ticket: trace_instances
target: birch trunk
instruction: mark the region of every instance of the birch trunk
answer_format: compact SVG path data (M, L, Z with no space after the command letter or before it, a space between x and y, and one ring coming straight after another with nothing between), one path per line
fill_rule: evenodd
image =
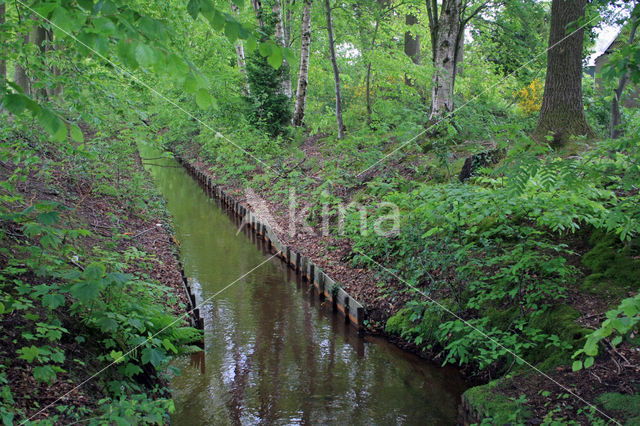
M283 20L281 4L281 0L275 0L272 11L276 18L275 25L275 38L278 44L282 47L286 47L285 41ZM291 98L292 94L291 80L290 78L289 65L286 59L283 59L283 77L281 89L281 92L289 98Z
M303 9L301 33L301 43L300 66L299 70L295 106L292 124L295 127L303 125L305 111L308 80L311 34L311 18L312 0L304 0L304 5Z
M336 97L336 116L338 131L338 139L344 139L344 127L342 119L342 106L340 82L340 78L335 49L332 26L331 7L330 0L325 0L326 16L327 27L330 51L330 52L334 75L334 81Z
M250 96L250 90L248 78L246 71L246 59L245 55L242 41L238 40L235 45L235 47L237 58L237 63L240 70L243 74L245 78L246 83L245 84L245 94ZM231 1L231 10L237 15L239 15L239 8Z

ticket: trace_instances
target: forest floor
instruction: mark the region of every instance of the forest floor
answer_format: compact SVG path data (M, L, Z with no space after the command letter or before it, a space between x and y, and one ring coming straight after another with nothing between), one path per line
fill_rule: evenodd
M123 272L143 276L150 282L159 283L167 296L168 308L177 316L184 314L188 301L183 285L176 253L177 249L172 236L170 219L164 210L156 208L132 209L132 200L125 195L109 196L95 189L100 182L94 175L89 179L71 179L66 170L55 166L46 173L46 181L40 170L32 171L24 181L15 184L16 191L32 206L44 202L58 203L67 210L62 222L92 231L90 235L80 241L87 253L97 249L122 254L132 249L145 254L144 261L136 260L129 262ZM104 349L89 341L74 339L86 331L66 305L54 312L58 320L69 331L54 347L67 354L62 369L51 384L33 379L33 365L14 355L19 348L25 345L23 330L29 326L19 310L3 314L2 319L3 334L0 338L0 363L6 367L8 385L17 410L27 417L35 416L34 420L48 419L63 424L78 418L67 417L61 407L73 406L74 416L91 413L103 403L108 394L102 381L93 379L92 372L100 370L102 365L97 359ZM16 245L38 245L24 234L21 227L1 222L6 235L0 244L4 250L0 256L0 270L5 270L9 258L22 256L15 249ZM140 159L136 154L133 171L143 173L147 190L145 202L158 197L150 177L143 169ZM151 372L137 379L150 388L158 384L166 385L163 379ZM16 165L0 162L0 181L13 173ZM24 274L21 278L34 287L41 283L41 278L32 274ZM46 308L36 306L35 316L47 317ZM48 160L56 164L61 153L50 153ZM86 261L81 257L70 261L77 266ZM169 396L161 392L160 397Z
M640 396L640 352L627 342L601 354L595 367L574 372L567 358L566 363L539 371L526 366L507 365L508 374L488 369L479 370L471 364L465 364L460 370L473 387L465 395L460 422L480 421L484 418L491 418L493 423L525 421L530 424L540 424L552 421L585 423L598 423L603 417L587 405L594 404L607 415L622 422L640 422ZM348 293L365 306L366 331L386 338L402 348L437 363L443 363L443 348L434 346L427 348L385 331L385 322L414 297L402 282L386 279L383 284L375 271L350 266L350 260L354 254L352 240L323 234L319 226L309 226L305 214L296 214L295 234L289 234L291 220L287 200L270 193L269 185L258 197L237 180L220 185L239 201L246 202L259 217L268 215L271 226L285 245L310 258L331 276L338 280ZM578 333L597 328L613 300L605 295L586 293L577 288L570 288L561 308L570 310L572 316L567 322ZM180 153L195 166L219 182L215 164L208 163L200 156L200 147L194 143L187 143L180 148ZM577 253L575 259L568 259L580 269L584 269L578 258L589 249L585 236L576 238L572 247ZM315 139L301 145L305 159L310 158L323 162L322 154L316 149L317 143ZM317 201L303 196L296 199L296 212L307 212ZM342 199L352 200L359 188L333 188ZM557 317L550 316L545 319L552 330L556 327L559 334L566 323L553 324ZM450 272L446 269L435 272L445 279ZM442 300L448 295L431 293L435 300ZM311 175L319 185L322 181L322 174ZM305 173L312 173L310 169L305 170L303 162L292 167L302 167ZM368 172L367 180L373 178L378 171ZM408 173L412 168L398 167ZM250 180L252 171L244 177Z

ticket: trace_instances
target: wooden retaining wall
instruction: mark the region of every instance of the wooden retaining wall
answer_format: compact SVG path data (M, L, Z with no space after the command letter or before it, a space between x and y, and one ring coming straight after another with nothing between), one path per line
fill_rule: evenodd
M352 297L333 279L329 276L309 258L295 251L290 247L283 244L269 225L261 221L246 205L238 201L219 186L212 182L211 178L180 156L176 154L176 159L201 186L210 197L218 199L237 217L246 219L246 223L254 235L264 241L269 252L276 254L286 265L292 269L306 281L315 287L320 297L330 302L336 311L340 312L350 323L359 328L363 327L364 317L364 307ZM188 292L190 291L188 284L185 280Z
M189 321L192 326L200 330L204 330L204 321L201 315L200 310L197 306L197 302L195 293L192 288L184 271L183 265L180 259L177 251L173 253L175 254L183 285L188 298L187 312L189 315ZM204 349L204 338L200 341L194 344Z

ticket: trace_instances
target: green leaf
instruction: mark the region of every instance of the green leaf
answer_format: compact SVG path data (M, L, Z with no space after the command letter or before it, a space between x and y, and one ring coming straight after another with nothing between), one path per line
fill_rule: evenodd
M104 265L98 262L93 262L88 265L83 273L84 277L89 280L99 280L104 276L106 269Z
M284 48L284 56L288 63L291 64L295 62L295 56L291 49L287 48Z
M124 374L128 377L132 377L137 374L138 374L144 371L137 365L132 363L127 363L127 364L124 369Z
M240 25L234 20L230 20L226 22L225 29L224 31L226 36L229 40L231 42L233 42L238 39L240 31Z
M590 368L594 363L594 358L592 357L587 357L584 362L584 368Z
M283 53L282 49L278 46L273 46L273 47L270 54L268 58L268 62L273 68L277 70L278 69L282 66L283 57Z
M182 58L175 54L172 53L168 55L167 61L168 69L170 74L175 77L183 77L189 70L189 68L185 61Z
M117 330L118 328L118 324L116 320L104 316L100 318L99 318L97 322L98 326L100 327L101 331L107 333L111 333Z
M64 136L66 139L66 127L61 119L57 115L47 108L43 108L38 115L37 119L39 124L41 125L43 129L53 136L57 138L62 130L64 132Z
M96 51L101 55L105 56L108 52L109 50L109 41L107 37L102 36L98 36L93 39L93 46Z
M169 350L176 354L178 353L178 351L176 347L167 339L165 337L162 342L163 345L166 350Z
M572 370L574 371L578 371L582 369L583 365L582 361L578 360L576 361L574 361L572 365Z
M104 17L95 17L92 21L94 28L98 31L104 36L108 37L114 35L117 31L116 25L114 23L111 19Z
M84 9L89 12L91 12L92 11L94 6L93 4L93 0L78 0L78 4Z
M236 5L237 7L242 9L244 6L244 0L232 0L232 3Z
M60 306L64 305L65 301L64 295L55 293L51 293L43 296L42 301L42 305L51 309L55 309Z
M196 102L199 108L203 109L208 109L211 105L211 99L209 94L207 90L203 89L199 89L196 93Z
M40 352L39 348L32 345L31 347L23 347L16 352L20 353L22 354L18 357L22 359L23 359L30 363L31 363L37 358L40 353Z
M617 346L621 343L623 339L621 335L620 337L619 335L617 336L611 340L611 342L612 346L616 347Z
M45 225L52 225L58 222L59 218L59 212L55 211L47 211L49 212L45 212L38 214L37 218L38 222L39 222Z
M56 375L56 371L52 366L48 365L38 366L33 369L33 375L36 380L40 382L51 383L55 379Z
M9 94L4 97L2 101L2 105L10 112L16 115L20 114L26 107L25 103L24 96L17 94Z
M114 363L119 363L123 361L124 361L123 353L122 351L118 351L112 350L110 353L110 357L116 362Z
M187 10L189 14L194 20L198 18L197 17L200 11L202 6L201 5L200 0L190 0L187 5Z
M246 47L248 52L250 53L254 51L257 47L257 42L256 38L252 35L249 35L246 41Z
M140 65L144 67L148 67L152 65L155 61L155 54L153 49L149 46L143 43L136 43L134 50L135 59Z
M78 126L74 124L70 124L69 128L70 132L71 139L81 144L84 140L84 138L83 134L81 130Z
M184 88L187 93L192 94L197 90L198 86L198 85L197 81L193 75L193 73L188 73L184 84Z
M267 42L263 42L262 44L261 42L258 48L259 53L264 57L268 57L271 53L273 47L276 47L271 43Z
M211 26L217 31L222 31L225 25L226 19L225 21L225 16L221 13L219 11L215 10L213 13L208 15L207 18Z
M100 289L99 285L93 281L86 281L74 285L70 288L70 292L72 296L76 298L80 301L84 303L88 302L90 300L95 298L99 295Z
M159 366L166 358L162 353L155 349L146 347L148 348L143 349L142 354L141 361L142 359L143 364L151 363L155 367Z
M73 20L70 15L68 11L63 7L57 7L54 12L52 16L52 20L54 33L55 37L61 39L65 38L69 34L71 34L74 24Z

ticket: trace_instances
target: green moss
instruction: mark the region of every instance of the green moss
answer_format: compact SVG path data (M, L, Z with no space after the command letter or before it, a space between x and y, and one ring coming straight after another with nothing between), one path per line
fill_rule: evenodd
M618 414L617 418L624 418L625 420L624 425L640 425L640 395L629 395L617 393L605 393L598 396L595 400L599 403L607 410L614 412Z
M412 327L412 324L409 318L410 316L410 310L405 308L406 309L402 309L388 319L386 323L385 328L386 332L397 335L402 335L403 331L408 329Z
M491 382L485 385L473 387L469 389L463 394L463 398L467 402L474 412L484 419L490 419L492 424L524 423L525 420L531 417L531 412L528 407L521 403L513 400L499 391L499 384L503 381L500 379Z
M414 312L410 309L406 308L399 311L394 315L388 319L384 329L389 333L401 336L410 340L421 338L415 343L427 343L434 342L437 329L442 321L441 314L439 311L427 309L424 313L422 320L413 322L410 318Z
M519 308L517 306L513 306L507 309L488 308L485 312L485 316L489 319L491 325L502 330L508 329L513 322L518 316L520 312Z
M640 240L636 239L624 245L616 235L596 231L590 238L592 249L583 256L582 263L591 270L591 274L587 276L581 289L590 293L603 295L618 299L623 296L630 290L636 290L640 288L640 260L636 260L640 254Z
M575 322L581 315L579 311L567 305L557 305L552 308L544 312L539 313L531 318L530 324L533 328L540 329L544 334L557 335L561 340L573 346L569 349L562 349L554 346L550 346L544 349L543 345L538 345L535 350L528 355L528 360L537 364L543 370L548 370L568 362L575 348L581 346L585 335L591 331L583 328Z

